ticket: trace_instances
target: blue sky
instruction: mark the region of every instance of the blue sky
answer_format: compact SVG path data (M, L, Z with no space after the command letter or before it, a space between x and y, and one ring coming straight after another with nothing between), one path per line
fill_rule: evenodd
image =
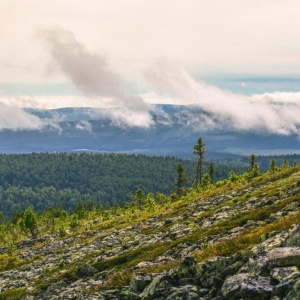
M269 93L280 91L296 92L300 91L300 77L289 78L289 77L284 78L276 77L260 77L262 76L254 77L247 77L242 75L239 77L213 77L199 78L208 83L216 86L222 89L232 91L230 92L246 95ZM46 95L51 96L60 96L83 95L73 84L68 82L56 83L17 83L11 82L9 83L0 83L0 90L2 95L17 96L31 95L34 96L42 96ZM138 88L134 83L128 83L128 89L133 93L139 93L144 91ZM194 76L197 80L197 75Z

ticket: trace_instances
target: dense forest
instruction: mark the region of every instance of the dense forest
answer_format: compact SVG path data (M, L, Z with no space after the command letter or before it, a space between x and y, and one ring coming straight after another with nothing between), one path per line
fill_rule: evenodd
M179 163L183 166L189 178L186 186L191 186L195 177L195 164L194 160L188 160L172 157L118 154L72 153L60 153L56 154L40 153L32 153L30 154L8 155L0 155L0 211L9 216L15 211L23 211L26 207L31 206L37 211L41 211L50 206L57 207L62 207L67 210L73 210L79 202L98 204L106 207L113 204L120 204L132 200L133 196L138 189L142 189L146 193L156 193L171 194L174 190L174 182L176 175L176 168ZM219 163L214 175L216 179L225 178L231 168Z
M187 160L179 158L166 156L149 156L143 155L84 153L59 153L55 154L43 153L33 153L29 154L9 155L0 154L0 211L6 216L11 216L14 212L23 211L30 205L37 211L42 211L50 207L62 208L66 210L74 210L79 202L88 205L97 205L105 207L116 204L120 205L132 200L137 190L141 189L145 193L158 193L169 194L175 191L176 169L180 163L189 178L185 186L190 187L195 179L196 165L195 160ZM249 157L240 157L235 159L214 162L214 181L226 178L231 170L237 173L246 171L249 164ZM257 162L263 165L264 171L268 168L271 157L257 157ZM205 161L203 167L203 173L207 172L211 162ZM289 162L299 161L299 156L288 156ZM279 165L285 157L276 157Z

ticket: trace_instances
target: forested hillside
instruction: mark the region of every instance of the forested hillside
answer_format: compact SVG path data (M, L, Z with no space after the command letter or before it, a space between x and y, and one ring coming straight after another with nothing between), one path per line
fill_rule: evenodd
M116 204L120 205L132 201L133 197L139 188L146 194L153 193L155 197L157 193L170 194L176 190L174 183L177 175L176 170L179 163L183 166L184 170L187 174L189 180L185 183L185 187L191 187L195 179L196 163L194 159L189 160L167 156L152 156L140 155L87 153L60 153L56 154L40 153L13 155L0 155L0 210L5 216L10 216L15 212L24 211L28 206L32 206L36 211L42 211L51 206L56 208L61 207L66 210L74 210L78 203L84 203L88 206L99 205L105 207ZM246 171L249 166L249 157L239 157L234 159L214 161L214 182L227 178L231 170L238 174ZM264 172L268 169L272 157L257 157L256 160ZM299 155L287 156L290 165L299 160ZM204 159L203 174L207 172L211 162ZM276 159L277 165L281 165L284 158L279 155Z
M43 153L34 153L30 154L10 155L0 155L0 211L9 216L15 211L22 211L29 206L33 206L35 210L42 211L50 206L61 207L67 210L75 209L76 205L81 202L97 204L106 207L113 204L121 204L127 201L131 201L137 189L141 189L146 193L159 193L170 194L175 190L174 183L178 163L182 164L189 178L186 186L191 186L195 177L195 161L171 157L120 154L66 153L53 154ZM215 176L216 180L227 177L231 167L220 164L216 167ZM203 169L207 169L207 162Z

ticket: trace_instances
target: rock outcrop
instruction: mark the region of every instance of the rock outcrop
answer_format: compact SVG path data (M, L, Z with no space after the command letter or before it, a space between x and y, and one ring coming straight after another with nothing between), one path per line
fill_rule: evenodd
M231 257L216 257L202 263L197 263L190 257L186 257L176 269L160 274L156 274L151 281L148 275L144 281L142 273L133 277L129 288L137 294L138 299L150 300L151 299L244 299L300 299L300 247L285 247L292 236L300 236L300 226L296 226L284 235L280 232L276 235L264 241L262 244L270 243L275 239L280 240L282 246L273 248L266 252L255 254L257 246L250 251L239 253ZM133 288L138 279L139 285L142 289Z

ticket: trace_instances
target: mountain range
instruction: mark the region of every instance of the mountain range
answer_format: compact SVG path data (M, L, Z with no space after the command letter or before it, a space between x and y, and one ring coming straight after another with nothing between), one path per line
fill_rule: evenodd
M49 125L39 130L1 130L0 135L0 153L56 152L76 152L80 151L136 153L151 155L166 155L183 157L187 158L191 157L192 147L201 136L206 144L209 158L223 158L235 155L249 155L253 153L261 155L288 154L300 154L300 140L298 135L281 135L264 132L239 131L220 125L214 128L209 128L201 121L208 115L204 110L191 106L157 105L151 113L155 124L149 128L133 127L117 124L112 121L107 109L83 108L65 108L49 110L27 108L26 112L32 114L49 123Z

